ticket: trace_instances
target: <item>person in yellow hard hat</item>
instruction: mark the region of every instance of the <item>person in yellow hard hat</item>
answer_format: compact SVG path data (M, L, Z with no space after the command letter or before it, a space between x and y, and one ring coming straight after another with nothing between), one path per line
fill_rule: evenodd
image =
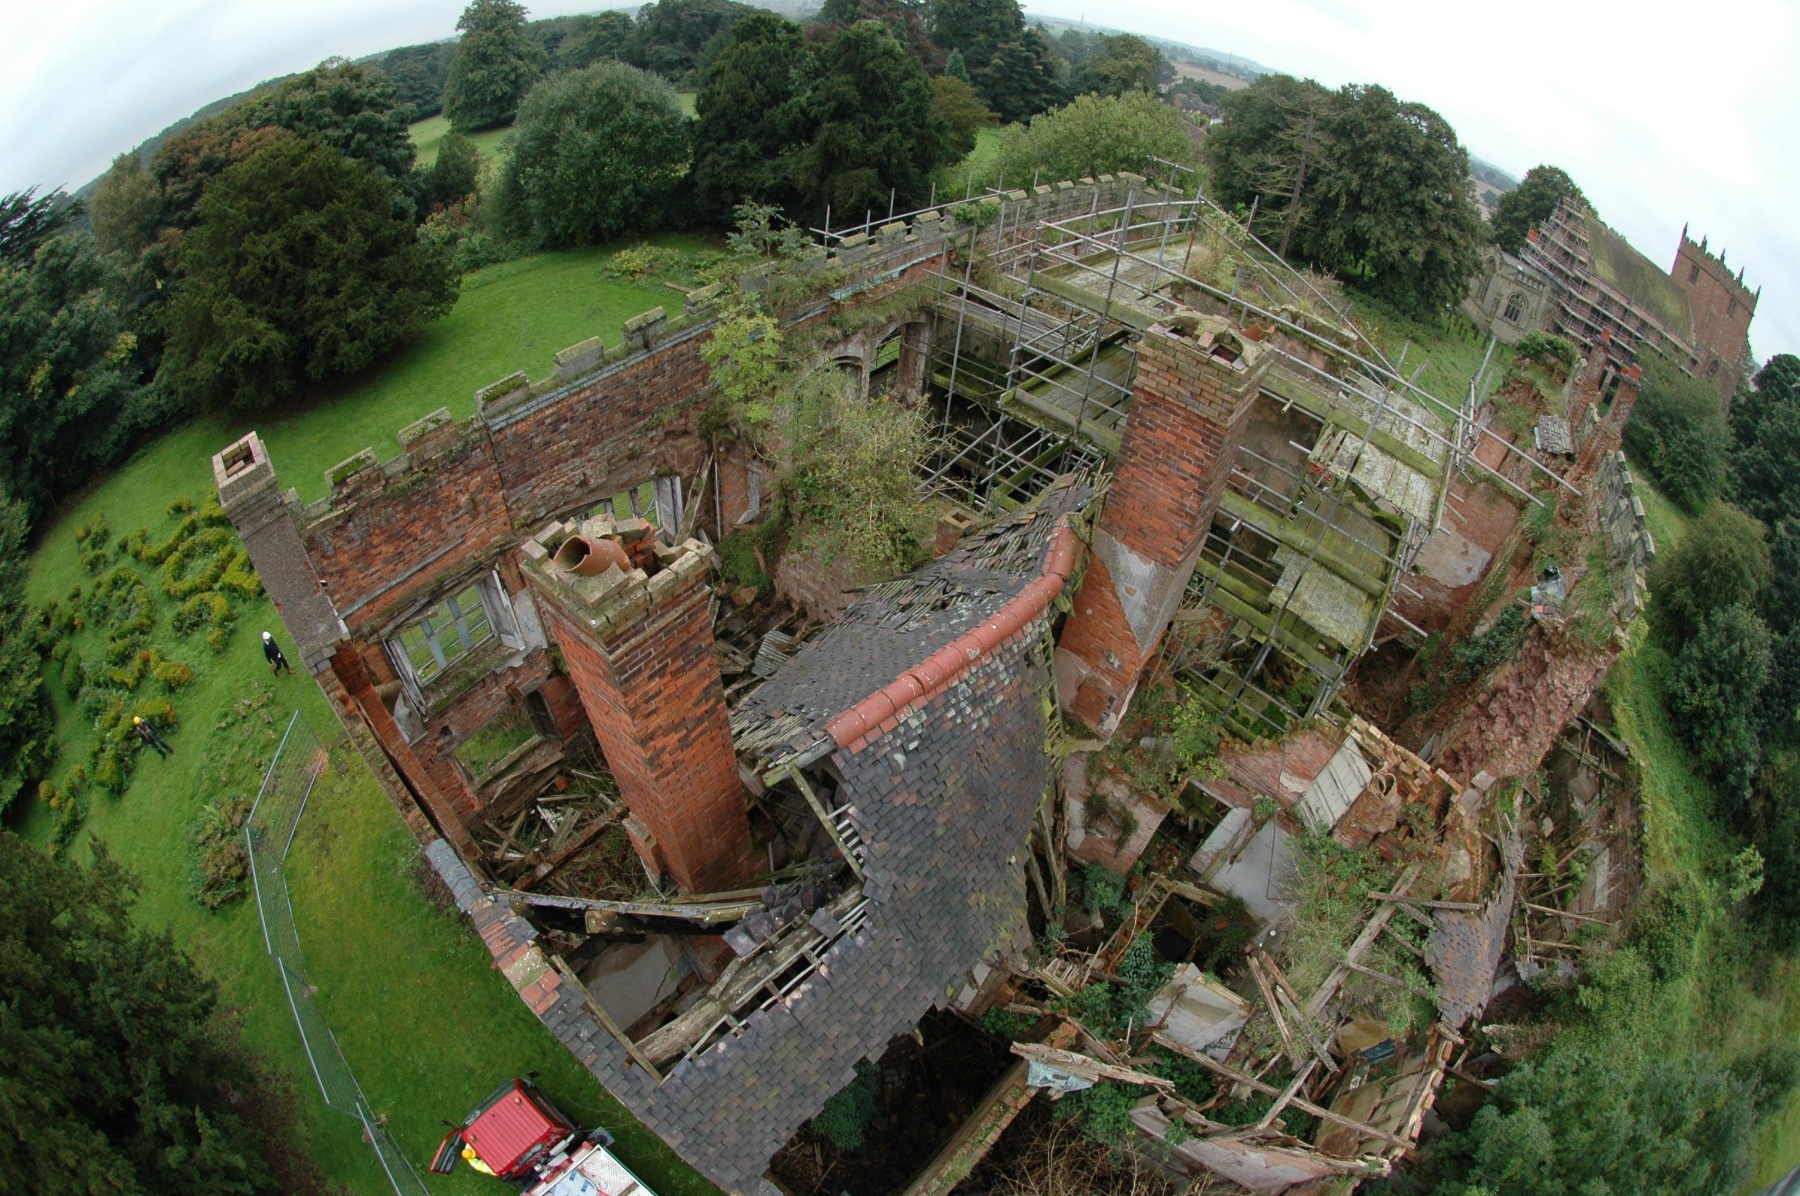
M134 716L132 720L133 731L145 745L155 750L162 756L166 757L172 754L172 748L163 738L153 724L141 717Z
M476 1172L492 1176L497 1175L477 1154L472 1146L465 1145L461 1152L462 1156Z

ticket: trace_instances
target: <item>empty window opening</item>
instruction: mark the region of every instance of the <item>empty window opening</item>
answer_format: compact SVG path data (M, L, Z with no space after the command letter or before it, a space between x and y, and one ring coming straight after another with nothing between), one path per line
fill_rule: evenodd
M509 703L495 717L455 748L454 754L478 785L501 772L543 738L527 702ZM538 705L544 704L535 692L528 697L537 699Z
M433 607L425 616L401 632L400 641L403 653L419 682L426 683L493 636L494 630L478 584L473 585Z

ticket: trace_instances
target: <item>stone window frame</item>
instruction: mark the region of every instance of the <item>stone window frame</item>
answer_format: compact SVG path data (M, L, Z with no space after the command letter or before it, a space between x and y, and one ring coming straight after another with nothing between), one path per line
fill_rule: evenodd
M1526 310L1526 302L1522 292L1513 292L1506 300L1503 310L1503 319L1515 324L1519 322Z

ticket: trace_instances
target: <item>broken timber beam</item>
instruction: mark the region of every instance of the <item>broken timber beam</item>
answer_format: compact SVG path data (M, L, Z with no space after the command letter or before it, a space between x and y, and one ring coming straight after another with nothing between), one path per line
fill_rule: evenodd
M1405 896L1397 893L1379 892L1372 892L1368 895L1374 899L1386 902L1398 903L1404 906L1413 905L1425 908L1467 912L1476 912L1486 908L1480 903L1433 900Z
M1385 901L1375 913L1346 953L1346 961L1358 962L1372 946L1392 917L1397 905ZM1351 971L1340 963L1329 975L1318 991L1307 1002L1304 1010L1310 1018L1318 1019ZM1397 894L1405 894L1422 870L1422 865L1416 863L1407 866L1393 890Z
M855 874L859 882L864 879L861 864L846 842L834 821L798 767L790 766L785 773L793 781L831 838L846 862Z
M985 1157L1010 1124L1038 1092L1026 1084L1029 1062L1020 1057L1002 1074L954 1135L920 1171L899 1196L947 1196ZM1049 1046L1064 1047L1076 1037L1074 1026L1064 1023L1053 1028L1048 1040Z
M1012 1052L1028 1062L1037 1062L1060 1071L1096 1081L1110 1080L1172 1091L1175 1085L1173 1081L1129 1068L1106 1063L1077 1053L1043 1045L1016 1041L1010 1045Z
M678 919L707 924L734 923L762 905L760 898L707 902L654 902L620 901L565 896L514 889L500 889L491 894L500 901L520 901L538 907L574 910L594 910L643 916Z
M808 922L802 922L775 938L767 949L731 961L699 1002L647 1036L637 1045L653 1061L664 1065L685 1053L722 1018L733 1014L759 989L809 949L825 942L826 936ZM861 886L852 887L824 908L841 922L862 898Z
M658 1070L599 1003L587 987L559 955L550 955L550 961L564 982L570 984L583 1003L588 1013L620 1043L632 1061L642 1068L657 1084L661 1084L664 1078Z
M1153 1041L1235 1082L1243 1084L1260 1093L1276 1097L1282 1096L1281 1090L1215 1060L1201 1052L1193 1050L1160 1032L1153 1036ZM1404 1149L1411 1149L1412 1144L1389 1133L1295 1096L1289 1098L1289 1104L1319 1118Z
M623 805L603 812L584 830L549 859L537 865L531 873L514 883L519 891L529 890L543 881L588 847L609 827L616 823L623 812Z

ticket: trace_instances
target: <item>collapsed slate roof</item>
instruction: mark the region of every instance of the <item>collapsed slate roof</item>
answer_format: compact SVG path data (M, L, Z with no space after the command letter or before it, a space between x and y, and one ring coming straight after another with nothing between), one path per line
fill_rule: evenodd
M980 626L1035 583L1055 556L1055 529L1089 497L1087 485L1069 485L1050 491L1044 501L969 537L962 547L912 575L871 589L833 626L807 644L741 706L733 721L741 752L770 763L807 758L835 772L864 846L864 904L852 930L832 942L815 971L776 994L658 1082L595 1017L587 996L546 958L531 924L484 892L446 843L433 843L428 853L527 1005L607 1088L699 1171L730 1192L758 1192L770 1157L852 1077L857 1060L872 1058L953 992L969 969L1022 943L1026 932L1022 857L1035 810L1049 780L1044 697L1051 683L1044 610L1005 641L982 652L953 683L912 707L879 732L840 747L826 725L900 673Z

